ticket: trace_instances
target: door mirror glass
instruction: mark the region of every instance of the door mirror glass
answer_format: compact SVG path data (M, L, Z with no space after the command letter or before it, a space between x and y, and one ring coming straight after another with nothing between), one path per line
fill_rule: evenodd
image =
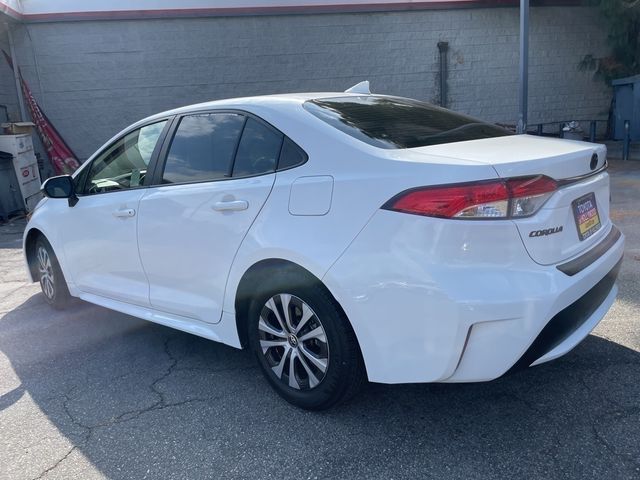
M70 175L63 175L50 178L45 181L42 186L42 190L45 196L51 198L70 198L75 195L75 190L73 180Z

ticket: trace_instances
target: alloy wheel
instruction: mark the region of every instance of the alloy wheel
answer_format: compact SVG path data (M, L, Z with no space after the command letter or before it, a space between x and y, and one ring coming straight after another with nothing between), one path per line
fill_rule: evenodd
M51 300L55 298L55 288L53 268L49 254L43 246L39 246L37 252L38 268L40 276L40 283L44 294Z
M294 295L282 293L273 296L263 306L258 323L259 339L261 350L269 366L278 379L286 385L296 390L308 390L317 387L325 376L329 363L329 348L324 327L312 308L302 300Z

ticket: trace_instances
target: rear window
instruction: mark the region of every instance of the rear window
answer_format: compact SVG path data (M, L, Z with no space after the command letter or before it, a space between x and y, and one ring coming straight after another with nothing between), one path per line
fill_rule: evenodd
M339 130L370 145L387 149L402 149L511 135L512 133L501 127L491 124L429 104L413 100L394 97L360 96L343 97L318 99L305 102L304 106L307 111Z

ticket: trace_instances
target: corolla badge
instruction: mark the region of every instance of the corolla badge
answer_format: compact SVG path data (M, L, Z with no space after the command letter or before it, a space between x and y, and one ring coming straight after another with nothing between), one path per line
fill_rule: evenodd
M529 237L536 237L545 236L561 232L563 231L563 226L558 226L552 228L533 231L529 232Z

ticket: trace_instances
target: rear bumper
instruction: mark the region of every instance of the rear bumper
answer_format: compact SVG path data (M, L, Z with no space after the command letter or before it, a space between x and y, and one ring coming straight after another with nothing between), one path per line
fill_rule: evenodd
M621 258L613 269L606 274L602 279L580 298L556 314L545 326L540 333L519 360L511 367L510 372L555 359L569 351L587 336L604 316L613 303L617 292L617 286L615 285L622 262Z
M552 266L539 265L530 259L514 225L507 222L471 222L433 219L380 211L325 276L324 281L343 307L358 337L370 381L385 383L434 382L471 382L495 379L513 368L521 368L551 360L565 354L586 337L604 316L614 301L617 290L614 284L624 247L624 238L621 234L614 243L596 259L571 276Z

